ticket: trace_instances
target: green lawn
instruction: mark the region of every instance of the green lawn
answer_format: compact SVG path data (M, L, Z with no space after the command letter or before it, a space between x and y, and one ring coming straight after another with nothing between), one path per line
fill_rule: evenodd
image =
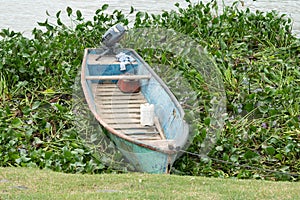
M0 199L20 199L24 200L29 199L40 199L44 200L49 199L136 199L221 199L219 200L229 199L296 199L300 197L300 183L284 182L275 182L252 180L244 180L222 179L199 177L168 175L153 175L137 173L119 174L103 174L93 175L71 174L58 173L48 170L40 170L29 168L0 168Z

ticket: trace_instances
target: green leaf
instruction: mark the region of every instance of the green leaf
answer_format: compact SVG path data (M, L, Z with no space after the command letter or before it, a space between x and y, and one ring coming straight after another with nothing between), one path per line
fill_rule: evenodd
M53 105L55 105L55 106L59 111L60 112L64 112L65 109L63 108L65 107L57 103Z
M223 160L228 161L229 159L229 155L226 153L224 153L223 156Z
M38 108L40 106L41 102L40 101L36 101L32 104L32 108L30 109L34 110Z
M12 123L12 126L16 128L21 126L22 124L22 122L20 118L15 118L13 119L11 125Z
M245 158L247 159L251 159L259 156L257 153L250 150L248 150L244 155Z
M232 155L231 157L230 155L230 160L233 162L237 162L238 160L238 155Z
M227 45L226 44L222 38L219 38L219 44L222 50L225 49L227 49Z
M95 12L96 15L98 15L102 10L101 9L97 9ZM94 22L96 17L96 16L94 16Z
M22 162L26 163L27 162L31 160L32 159L25 156L22 156L21 158Z
M104 11L110 6L108 4L104 4L101 8L102 11Z
M254 109L253 106L252 101L251 103L247 103L244 107L244 109L248 112L252 111Z
M70 150L65 146L64 148L63 146L63 152L64 158L67 158L65 159L70 160L72 158L72 154Z
M46 26L48 23L48 19L46 19L45 22L37 22L38 25L44 27L42 26Z
M80 10L77 10L76 12L77 20L82 20L82 14Z
M288 153L292 151L293 151L294 147L295 147L294 144L290 143L286 146L285 147L284 149L286 153Z
M133 6L131 6L131 9L129 14L132 14L134 11L135 10Z
M70 17L72 13L72 8L68 7L67 8L66 10L69 17Z
M54 29L54 27L52 25L48 24L44 25L46 26L46 29L50 31Z
M62 23L60 18L57 19L57 23L60 27L62 24L64 23Z
M267 154L271 156L273 156L274 155L276 151L274 147L272 146L267 146L264 148Z
M288 166L284 166L280 168L280 171L284 172L288 171L290 167Z
M15 161L18 165L19 164L23 161L22 160L21 158L17 158L19 159L15 159Z
M59 11L56 13L56 17L59 18L60 17L61 11Z
M50 88L45 90L41 93L45 95L53 94L57 93L52 89Z
M210 125L210 123L211 119L208 117L204 119L204 124L208 126Z
M145 14L146 13L140 11L136 13L136 18L140 18L144 16Z
M54 153L49 151L47 152L45 152L45 157L44 155L45 159L50 159Z
M44 143L40 138L36 137L34 137L35 144L43 144Z
M83 155L84 154L84 150L82 149L76 148L78 149L73 150L79 154Z
M281 154L275 154L277 155L273 156L279 160L282 160L283 159L283 155Z
M11 113L11 110L9 106L7 106L9 105L5 106L5 110L8 115L12 114Z
M218 151L223 151L223 146L217 146L216 149Z

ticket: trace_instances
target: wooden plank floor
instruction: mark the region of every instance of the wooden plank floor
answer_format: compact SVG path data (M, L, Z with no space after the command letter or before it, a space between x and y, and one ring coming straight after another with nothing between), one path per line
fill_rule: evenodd
M140 123L140 105L147 102L144 96L140 93L124 93L120 91L116 84L102 83L104 84L93 84L93 89L95 96L95 100L96 104L99 114L104 121L113 128L123 133L132 138L143 141L153 141L162 139L156 127L154 126L142 126Z

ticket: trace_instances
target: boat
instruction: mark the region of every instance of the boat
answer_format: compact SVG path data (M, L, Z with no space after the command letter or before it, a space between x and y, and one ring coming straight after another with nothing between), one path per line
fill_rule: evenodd
M177 158L187 141L189 129L188 125L184 119L184 111L176 98L167 86L162 80L154 71L141 57L135 50L128 48L115 48L115 45L109 45L107 42L105 48L85 48L81 71L81 84L85 98L91 112L103 128L107 130L109 137L121 153L134 167L137 171L156 174L169 173L174 162ZM122 28L118 27L117 32ZM113 31L116 31L116 27L114 27Z

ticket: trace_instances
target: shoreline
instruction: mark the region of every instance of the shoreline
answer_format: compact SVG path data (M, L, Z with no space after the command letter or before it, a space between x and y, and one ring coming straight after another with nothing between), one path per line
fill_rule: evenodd
M0 11L3 9L2 13L7 12L6 6L10 7L11 12L15 13L11 19L5 19L3 13L2 22L0 13L0 29L9 29L21 33L25 36L31 38L31 33L34 28L40 28L37 23L39 22L43 22L47 19L55 24L56 21L55 15L61 9L61 17L66 24L72 26L72 22L70 20L67 16L65 9L69 5L74 11L79 9L82 13L86 21L91 20L95 14L95 10L102 6L97 7L94 1L89 1L84 4L80 4L76 1L64 2L58 2L57 6L53 8L50 7L50 3L46 3L38 8L31 8L30 5L30 1L24 6L23 4L15 7L11 8L14 3L5 3ZM300 3L292 1L295 6L286 3L284 7L279 6L283 3L277 2L251 1L241 1L245 3L238 3L238 8L242 10L249 8L253 13L257 10L264 12L268 12L272 10L276 11L280 14L286 14L287 17L292 19L292 33L295 37L300 38L300 15L299 17L296 11L299 3L299 10L300 8ZM150 7L146 5L141 6L141 2L138 1L130 4L135 8L136 12L139 11L157 14L162 13L162 10L165 10L163 6L162 3L158 4L159 9ZM113 1L108 1L104 0L102 4L108 3L109 6L105 13L111 13L120 6ZM125 4L123 8L117 9L121 11L126 15L130 10L130 5ZM22 12L14 12L14 10L18 10L18 7L22 8L23 5L25 9L29 6L32 12L25 10ZM218 0L220 13L224 5L221 0ZM235 1L231 0L225 1L225 5L230 6ZM169 6L167 10L176 10L176 8L173 4L173 6ZM185 7L187 4L178 0L181 7ZM131 20L136 15L129 16L129 20ZM192 3L196 3L198 1L191 0ZM206 0L204 1L204 5L205 4L210 1ZM50 16L47 16L46 12L48 12ZM169 2L170 5L174 2ZM285 12L289 11L290 13Z

